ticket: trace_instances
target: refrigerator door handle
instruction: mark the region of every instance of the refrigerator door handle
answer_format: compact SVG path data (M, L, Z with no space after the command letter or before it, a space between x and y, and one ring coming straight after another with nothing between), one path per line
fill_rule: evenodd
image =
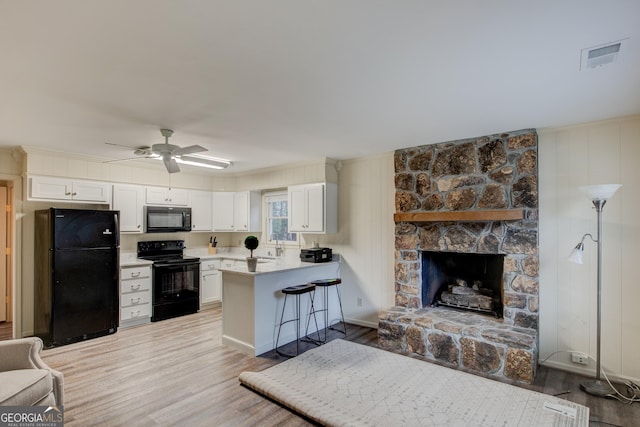
M119 244L120 236L119 230L118 213L116 212L114 212L114 216L115 232L116 239L115 241L116 247L119 247L121 245Z

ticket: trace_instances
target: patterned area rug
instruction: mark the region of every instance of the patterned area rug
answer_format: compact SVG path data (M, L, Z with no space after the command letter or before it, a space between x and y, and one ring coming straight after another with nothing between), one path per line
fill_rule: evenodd
M242 384L321 424L331 426L574 426L588 426L589 408L558 398L367 346L343 340L335 340L261 372L244 372L238 377Z

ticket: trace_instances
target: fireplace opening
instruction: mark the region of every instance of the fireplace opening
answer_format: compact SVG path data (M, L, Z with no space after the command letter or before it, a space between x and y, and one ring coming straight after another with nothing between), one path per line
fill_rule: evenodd
M422 251L422 296L423 306L442 306L473 311L497 317L502 317L503 309L503 271L504 255L498 254L483 254Z

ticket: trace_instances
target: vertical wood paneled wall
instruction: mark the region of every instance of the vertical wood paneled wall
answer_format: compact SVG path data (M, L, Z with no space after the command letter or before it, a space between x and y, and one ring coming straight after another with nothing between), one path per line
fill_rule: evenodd
M595 239L597 231L596 213L591 202L578 190L578 186L619 182L623 186L606 204L603 211L602 326L602 341L601 362L607 373L636 381L640 380L640 286L638 281L640 254L640 115L608 121L556 129L539 130L540 252L540 361L555 352L561 352L548 359L544 364L573 371L593 374L595 369L593 360L586 368L570 362L570 354L563 351L578 351L596 357L597 245L589 240L585 241L584 265L569 264L567 256L585 233L591 233Z
M384 155L345 161L339 176L339 191L338 210L339 233L328 236L328 245L343 256L343 262L341 266L343 303L346 320L360 325L378 328L378 312L394 305L394 254L395 224L393 220L395 191L393 152Z

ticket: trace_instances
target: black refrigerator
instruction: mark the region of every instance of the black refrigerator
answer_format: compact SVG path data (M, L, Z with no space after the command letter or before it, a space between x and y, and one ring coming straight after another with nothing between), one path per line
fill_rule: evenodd
M35 335L41 337L47 347L58 346L117 332L119 312L119 211L67 209L51 208L35 212L34 295L34 321Z

